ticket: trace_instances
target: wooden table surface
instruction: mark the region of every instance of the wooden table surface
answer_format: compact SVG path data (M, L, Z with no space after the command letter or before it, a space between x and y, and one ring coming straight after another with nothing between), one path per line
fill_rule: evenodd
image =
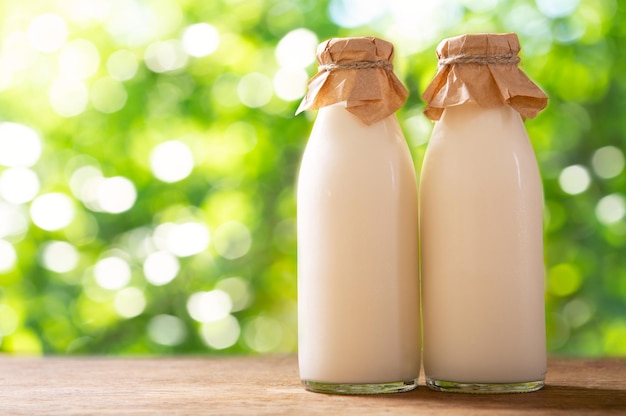
M476 395L441 393L429 390L423 383L413 392L371 396L343 396L306 392L299 384L296 356L283 356L210 358L23 358L0 356L0 415L280 415L334 415L345 414L368 415L443 415L582 414L587 415L626 414L626 359L550 359L546 386L536 393L498 395Z

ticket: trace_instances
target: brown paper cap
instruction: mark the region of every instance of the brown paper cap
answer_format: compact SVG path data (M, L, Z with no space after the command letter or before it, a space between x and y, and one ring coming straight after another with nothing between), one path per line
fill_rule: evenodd
M445 108L469 102L473 102L485 107L492 107L508 104L526 118L534 118L547 104L547 95L521 71L515 62L505 64L494 62L498 57L516 59L520 46L516 33L506 34L487 34L465 35L443 40L437 48L437 55L441 62L447 59L451 64L441 65L434 79L422 95L427 105L423 113L432 120L439 120ZM453 63L457 59L466 59L483 60L483 63Z
M346 101L346 109L355 115L366 124L370 125L391 115L403 105L408 95L408 91L394 74L391 68L394 52L392 44L379 38L371 37L356 37L352 38L336 38L328 40L320 44L317 51L317 58L320 65L320 71L308 82L308 91L295 114L307 110L313 110L340 102ZM387 67L357 68L355 63L374 62L390 63ZM322 67L329 64L338 64L341 68L329 70ZM350 64L354 64L355 68L350 68Z

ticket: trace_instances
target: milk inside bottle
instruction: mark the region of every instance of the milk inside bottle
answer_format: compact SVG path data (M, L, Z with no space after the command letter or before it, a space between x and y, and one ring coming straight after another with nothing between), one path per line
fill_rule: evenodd
M428 386L436 390L463 392L523 392L537 390L543 386L546 370L542 209L542 187L537 162L523 123L523 117L534 117L547 103L546 95L520 71L517 65L520 46L516 34L484 34L461 36L445 40L438 47L440 66L437 75L423 95L427 105L425 112L435 123L422 168L420 186L420 220L424 366Z
M394 112L405 102L407 92L392 71L393 45L378 38L347 38L326 40L318 49L319 73L309 81L309 91L299 110L319 109L301 164L297 193L299 369L303 384L307 390L327 393L364 394L408 391L416 387L420 369L417 186L411 156Z

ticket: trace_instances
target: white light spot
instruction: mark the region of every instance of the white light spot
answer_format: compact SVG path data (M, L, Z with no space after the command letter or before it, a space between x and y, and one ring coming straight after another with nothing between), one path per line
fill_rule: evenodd
M405 56L429 48L446 33L446 29L456 29L463 21L464 9L456 0L411 1L391 0L388 3L390 19L394 22L387 31L387 37L398 38L395 43L396 51L402 52ZM361 2L352 0L352 7L358 7Z
M229 315L219 320L205 323L203 323L200 329L200 334L204 342L211 348L219 350L230 347L236 343L240 335L240 327L236 317Z
M619 221L626 215L626 202L623 195L615 193L606 196L601 199L596 206L595 214L598 220L604 224L609 225Z
M308 77L307 72L303 69L280 68L277 72L273 81L274 89L278 97L286 101L293 101L302 98L306 92L306 88Z
M153 231L151 227L147 226L140 226L142 227L135 228L124 233L122 237L122 245L129 254L136 258L145 260L145 258L156 250L152 236Z
M194 167L194 161L192 152L186 144L176 140L162 143L156 146L150 154L150 165L153 175L158 179L164 182L171 183L179 181L187 177L192 171Z
M552 29L553 24L548 21L543 14L538 11L536 7L530 5L526 3L511 7L502 17L503 24L513 32L518 33L524 40L524 44L523 48L527 57L541 56L549 52L552 47L553 41ZM467 0L469 1L473 3L473 0Z
M82 39L77 39L70 42L63 47L58 58L60 74L62 78L71 79L85 79L95 74L98 69L100 62L100 56L98 50L94 44L89 41Z
M612 178L617 176L624 170L625 164L625 159L622 150L614 146L606 146L595 151L592 158L592 166L597 175L606 179Z
M243 334L244 340L249 347L258 352L263 353L267 353L276 349L282 341L283 331L281 324L275 319L263 316L259 316L246 323Z
M427 143L432 131L433 123L423 115L415 115L404 120L404 126L408 132L407 137L409 141L412 146L419 146L423 145Z
M101 211L101 208L98 202L98 194L101 184L104 180L102 173L96 166L85 165L78 168L73 172L70 178L70 186L72 193L90 209L96 211Z
M146 280L152 284L158 286L165 285L174 279L177 275L180 269L179 261L176 257L167 252L161 251L157 251L149 255L144 262L143 269Z
M316 48L319 42L317 37L311 30L300 28L291 31L284 36L279 42L275 50L275 56L280 66L284 68L297 69L303 69L315 62Z
M60 193L48 193L38 197L31 203L30 213L32 220L39 228L49 231L55 231L63 228L69 225L72 221L75 214L73 202L67 195Z
M71 79L58 79L51 85L48 96L49 101L55 113L63 117L72 117L80 114L85 110L89 100L89 94L87 86L81 80Z
M42 266L49 270L59 273L65 273L74 270L78 264L79 260L79 253L73 245L63 241L53 241L46 244L43 249L41 257Z
M24 212L24 208L20 206L0 201L0 238L11 236L20 236L25 234L28 229L28 221Z
M177 70L183 68L187 64L188 56L183 49L181 43L176 40L169 40L152 43L145 51L144 60L148 68L154 72L160 73Z
M40 186L39 180L35 172L27 168L15 167L6 170L0 174L0 194L5 200L14 204L22 204L30 201L38 194Z
M195 320L199 322L210 322L222 319L229 315L233 306L230 298L226 292L219 290L213 290L206 292L198 292L191 295L188 300L187 305L187 310L190 316Z
M588 322L594 313L588 303L580 299L573 299L564 306L563 310L563 314L566 319L571 327L576 328L581 326Z
M119 291L114 298L114 308L119 315L124 318L132 318L141 314L144 310L146 306L146 299L142 291L135 287L128 287Z
M181 344L185 339L187 335L187 330L183 321L179 318L175 316L165 314L161 314L154 317L149 321L147 331L151 340L158 344L168 346L175 346Z
M29 47L28 36L26 32L18 31L8 33L8 34L3 37L1 48L0 61L3 63L2 70L9 70L8 75L10 76L12 72L27 69L37 63L38 59L38 52Z
M580 0L535 0L538 9L547 17L552 18L560 18L565 17L573 13L576 9Z
M559 183L563 191L572 195L579 194L587 190L591 182L591 178L587 169L581 165L573 165L563 169L559 177Z
M120 110L125 106L128 96L125 87L121 82L109 77L104 77L95 82L91 89L91 102L95 109L106 114L114 113Z
M105 289L114 290L120 289L126 286L130 282L131 276L131 269L127 261L117 256L112 256L101 259L97 262L94 268L94 276L96 281L99 286Z
M241 78L238 84L237 89L238 97L243 104L251 108L257 108L266 105L271 99L273 91L272 81L266 76L260 73L250 73Z
M385 2L373 0L332 0L329 6L329 12L331 20L338 25L345 28L353 28L366 25L372 22L383 15L387 9L387 5Z
M15 266L17 259L17 254L12 244L4 240L0 240L0 273L5 273L11 271Z
M186 257L194 255L206 250L209 244L210 238L209 232L206 226L200 223L191 222L180 224L173 224L169 223L160 225L155 232L158 238L164 238L165 242L165 248L171 253L179 257Z
M97 194L97 202L102 211L114 214L118 214L127 211L132 208L136 200L137 194L134 184L128 179L124 177L118 176L117 177L107 178L100 182Z
M67 12L71 15L72 19L84 23L89 23L92 21L101 22L110 15L110 4L109 0L69 0Z
M41 154L42 148L41 140L38 134L31 128L21 124L9 122L4 122L0 124L0 164L9 167L29 167L35 164L39 159Z
M55 14L49 13L34 18L30 23L28 29L28 37L30 45L35 49L41 52L52 52L56 51L62 47L66 40L68 35L68 30L65 21L59 16Z
M110 8L105 25L107 31L117 43L132 46L141 46L151 41L156 35L158 22L155 15L156 11L154 7L157 3L150 5L144 2L134 1L109 1Z
M215 51L219 45L220 37L218 31L211 25L207 23L198 23L187 27L183 33L182 42L185 52L191 56L198 57L203 57L209 55Z
M109 56L106 66L110 76L114 79L120 81L126 81L131 79L136 75L138 68L138 60L134 53L128 50L118 50Z
M231 221L221 225L215 230L214 237L214 245L217 252L223 257L229 259L235 259L244 256L249 250L252 243L252 238L250 232L246 226L239 222Z
M230 297L232 302L232 307L231 312L236 312L247 308L251 302L252 298L250 286L246 280L240 277L230 277L219 281L214 288L227 292Z

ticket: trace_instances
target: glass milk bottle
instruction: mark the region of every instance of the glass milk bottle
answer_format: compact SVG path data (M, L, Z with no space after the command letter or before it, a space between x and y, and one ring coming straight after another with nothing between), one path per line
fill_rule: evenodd
M310 391L344 394L364 394L408 391L416 387L420 369L417 188L414 169L408 147L394 113L404 102L408 93L392 71L393 45L378 38L329 39L318 47L319 73L309 81L309 91L298 110L319 109L302 161L297 187L299 369L303 385Z
M546 95L522 73L517 66L520 47L516 34L483 34L460 36L442 41L438 47L439 71L423 95L427 105L425 113L435 124L425 157L420 180L420 225L423 332L423 361L428 387L442 391L485 393L524 392L538 390L543 386L546 370L542 209L542 187L537 162L523 123L523 117L533 117L548 104Z

